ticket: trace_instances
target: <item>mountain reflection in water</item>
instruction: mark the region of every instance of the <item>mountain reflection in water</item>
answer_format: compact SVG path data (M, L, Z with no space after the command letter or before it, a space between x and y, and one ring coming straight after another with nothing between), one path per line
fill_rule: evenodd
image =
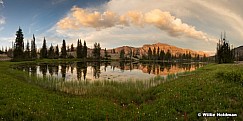
M200 63L190 63L186 64L178 63L135 63L113 62L108 62L104 63L96 62L74 62L70 63L58 63L60 64L46 63L34 64L26 66L22 66L20 69L26 71L30 73L30 75L36 75L40 77L49 77L49 76L57 78L61 78L67 81L74 80L113 80L117 81L132 80L146 80L154 77L159 76L165 77L172 74L176 74L181 73L187 71L193 71L201 67L206 64Z

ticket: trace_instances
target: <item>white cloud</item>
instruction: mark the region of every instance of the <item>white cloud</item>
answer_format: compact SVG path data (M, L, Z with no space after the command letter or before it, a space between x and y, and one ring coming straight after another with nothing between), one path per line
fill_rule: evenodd
M219 0L211 1L205 0L201 1L187 0L181 0L179 1L173 0L112 0L106 4L101 6L106 9L99 10L92 8L83 9L78 7L73 7L67 16L60 20L55 27L52 28L52 32L58 33L58 36L67 37L74 39L80 38L85 39L90 42L99 42L106 47L110 47L110 48L122 45L140 46L144 44L159 42L166 43L185 48L197 50L203 50L212 53L215 51L216 44L221 32L225 30L231 43L235 44L234 47L241 44L240 38L243 38L243 24L243 13L241 7L243 2L239 0L232 1L224 0ZM205 41L198 41L203 40Z
M5 23L5 17L1 16L0 17L0 25L6 24Z
M15 38L14 36L10 37L0 37L0 41L1 45L8 45L8 48L12 48L12 42L14 42ZM11 43L11 44L10 45L10 43Z
M58 28L61 29L75 29L77 30L83 27L90 27L98 29L98 30L111 27L114 27L118 25L122 26L126 26L135 25L141 27L152 25L158 28L163 31L166 31L170 35L175 37L184 36L191 38L207 41L209 40L206 33L199 31L196 30L195 27L182 22L182 20L173 16L168 12L165 12L158 9L154 9L148 12L144 13L143 13L139 11L127 11L129 12L122 14L124 15L118 15L118 14L111 11L107 11L103 13L97 12L90 12L81 8L74 6L68 16L60 20L57 24Z
M4 5L4 4L3 0L0 0L0 3L3 7Z

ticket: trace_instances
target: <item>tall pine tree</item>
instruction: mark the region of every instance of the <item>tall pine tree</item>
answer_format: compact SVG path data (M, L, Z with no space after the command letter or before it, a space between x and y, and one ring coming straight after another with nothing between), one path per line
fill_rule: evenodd
M48 51L48 58L53 59L55 56L54 47L53 49L52 43Z
M64 39L63 42L61 50L61 58L67 58L67 56L66 43Z
M55 58L58 59L59 57L59 48L57 44L55 51Z
M156 60L159 60L160 53L160 49L161 48L157 47Z
M30 53L31 55L30 50L29 41L27 41L25 53L25 60L29 60L31 57L31 56Z
M74 50L74 47L72 43L71 45L71 52L75 51Z
M101 47L100 49L100 44L99 43L95 43L94 46L93 53L92 51L93 57L94 59L99 60L101 59L100 53Z
M46 40L44 36L43 44L40 54L40 58L47 58L47 51Z
M149 46L148 53L148 60L151 60L153 56L152 53L153 55L151 48Z
M87 58L87 48L86 41L84 41L83 52L83 58L87 59L85 58Z
M230 45L228 41L226 39L226 35L224 32L224 38L222 38L222 33L221 35L221 39L220 39L218 44L217 42L217 48L216 59L217 63L232 63L234 60L234 55L233 51L230 47Z
M36 59L37 57L36 46L35 41L35 37L33 33L33 40L31 42L31 57L32 59Z
M123 48L120 52L120 58L121 60L125 60L125 52Z
M168 50L165 55L165 60L170 61L172 59L172 55L170 51L171 50Z
M16 33L16 37L14 46L13 57L14 60L23 60L24 58L24 36L21 28L19 27L18 31Z
M76 51L77 55L77 58L83 58L83 49L82 45L81 40L78 39Z
M108 60L109 55L108 57L108 53L106 49L106 47L104 51L105 60Z
M154 46L152 54L153 61L154 60L156 59L156 48Z
M160 51L159 60L164 60L165 58L165 52L162 50Z

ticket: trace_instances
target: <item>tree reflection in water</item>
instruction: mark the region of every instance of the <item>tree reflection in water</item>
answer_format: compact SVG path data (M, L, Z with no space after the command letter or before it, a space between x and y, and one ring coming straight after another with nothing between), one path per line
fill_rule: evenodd
M48 71L51 76L52 76L54 72L53 65L51 64L49 65L48 66Z
M66 72L67 66L64 62L62 65L61 63L61 74L63 79L65 79L66 75Z
M77 74L77 78L78 80L82 80L82 76L83 74L83 79L86 80L87 68L87 62L77 62L76 65Z
M92 63L93 73L93 77L98 78L100 77L100 72L101 74L100 68L100 64L102 63L98 62L94 62Z
M124 78L129 77L129 73L131 72L132 76L137 79L144 79L144 76L140 76L144 74L154 75L149 77L157 76L155 75L165 76L169 74L175 74L179 72L190 71L192 71L198 68L203 66L203 64L199 63L189 63L185 64L181 63L168 63L158 62L160 63L152 62L146 62L142 63L136 62L108 62L104 63L98 62L77 62L75 63L69 63L49 64L43 63L36 65L32 64L30 65L17 67L17 69L28 71L30 75L36 75L36 73L41 73L43 77L50 76L55 76L59 78L58 74L60 73L62 78L65 80L71 79L84 80L88 79L91 80L100 79L98 78L102 77L101 80L105 75L105 78L111 78L119 80L121 78L126 79ZM123 76L122 72L128 74L128 76ZM103 76L102 73L106 73ZM136 69L136 72L134 72L135 70ZM102 66L102 71L101 69Z
M35 65L31 65L30 69L31 73L32 76L36 75L37 71L37 66Z
M41 64L40 66L40 70L42 73L43 77L46 77L47 71L47 64Z

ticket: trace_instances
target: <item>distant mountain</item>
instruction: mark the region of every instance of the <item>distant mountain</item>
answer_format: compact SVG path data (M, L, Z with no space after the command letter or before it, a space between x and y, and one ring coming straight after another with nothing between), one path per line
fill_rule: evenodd
M138 55L142 56L143 55L147 55L147 53L150 47L152 51L155 49L157 54L157 50L159 46L159 49L164 51L166 53L168 51L169 51L174 55L179 56L179 54L189 53L194 57L198 55L201 57L206 56L208 56L208 54L201 51L194 51L189 49L185 49L174 46L167 44L161 43L157 43L155 44L146 44L141 47L137 47L136 49L136 47L126 46L119 47L112 49L106 50L110 53L114 53L119 54L122 49L124 49L125 53L125 54L129 54L132 50L133 54L134 55Z

